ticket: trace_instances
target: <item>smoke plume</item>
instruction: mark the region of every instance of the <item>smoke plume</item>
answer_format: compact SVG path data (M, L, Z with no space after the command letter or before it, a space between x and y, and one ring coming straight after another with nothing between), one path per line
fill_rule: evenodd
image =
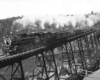
M99 22L100 22L100 14L98 13L96 14L80 15L72 15L74 16L70 15L55 15L57 16L53 15L36 15L29 17L31 16L25 16L21 19L19 19L13 22L12 28L12 32L15 32L13 31L17 32L22 30L31 31L41 31L43 29L44 31L44 29L48 31L55 31L62 30L60 31L65 30L65 31L69 30L82 29L84 29L92 27Z

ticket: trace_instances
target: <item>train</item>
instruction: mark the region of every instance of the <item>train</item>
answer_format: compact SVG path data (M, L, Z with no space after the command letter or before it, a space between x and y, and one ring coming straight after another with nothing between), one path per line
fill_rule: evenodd
M52 31L52 32L50 31L42 30L39 32L31 32L29 33L25 32L27 33L13 34L12 31L10 35L5 37L4 40L4 44L3 48L4 46L3 50L4 54L12 55L25 52L31 50L32 50L39 47L43 46L47 46L56 42L57 41L61 40L62 39L66 39L66 38L80 34L87 30L87 29L85 30L80 30L66 31Z

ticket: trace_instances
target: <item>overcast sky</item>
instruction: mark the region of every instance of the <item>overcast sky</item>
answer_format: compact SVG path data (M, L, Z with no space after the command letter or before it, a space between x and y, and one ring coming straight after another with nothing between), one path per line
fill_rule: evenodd
M54 14L52 15L61 14L81 14L90 13L91 11L100 12L100 0L0 0L0 19L14 16L28 15L41 14Z

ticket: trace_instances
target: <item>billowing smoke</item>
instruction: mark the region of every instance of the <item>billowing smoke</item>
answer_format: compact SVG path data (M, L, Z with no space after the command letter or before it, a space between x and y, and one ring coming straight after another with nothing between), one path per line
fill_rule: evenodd
M37 31L35 32L43 30L50 31L57 31L61 30L59 31L65 30L63 31L71 30L80 29L84 29L92 27L99 22L100 22L100 14L98 13L99 14L95 14L81 15L72 15L74 16L67 15L69 16L65 15L55 15L57 16L53 15L36 15L29 17L31 16L27 16L26 18L26 16L21 19L19 19L13 22L12 28L12 32L23 32L21 31L26 32Z

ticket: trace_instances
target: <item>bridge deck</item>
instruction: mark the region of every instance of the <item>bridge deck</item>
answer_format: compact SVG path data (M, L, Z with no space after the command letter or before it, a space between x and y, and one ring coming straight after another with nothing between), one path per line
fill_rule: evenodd
M89 75L82 80L100 80L100 69L96 71L92 74L90 75Z

